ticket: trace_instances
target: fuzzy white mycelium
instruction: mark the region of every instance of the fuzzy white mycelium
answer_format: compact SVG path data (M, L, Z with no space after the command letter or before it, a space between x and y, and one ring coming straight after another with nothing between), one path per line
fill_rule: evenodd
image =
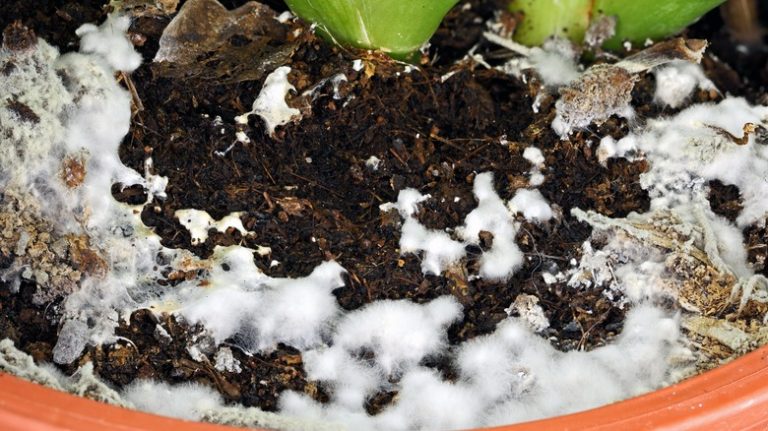
M598 152L606 159L613 157L646 157L651 163L650 171L641 175L640 183L651 195L653 208L672 207L690 202L701 189L705 181L718 180L727 185L734 185L739 188L744 207L737 219L737 225L742 228L754 223L764 223L768 205L768 182L765 177L768 167L768 148L762 127L768 118L768 107L751 105L741 98L729 97L718 103L694 105L669 118L649 121L648 126L617 141L608 136L602 139ZM749 132L753 127L757 129L756 135Z
M153 382L144 380L137 380L122 391L123 398L139 410L176 418L194 420L200 420L206 412L223 407L224 402L221 396L216 390L203 385L191 383L172 386L166 383ZM167 400L174 400L172 403Z
M506 280L522 265L523 256L515 242L517 230L514 220L514 212L510 212L493 188L493 173L483 173L476 176L473 190L479 205L466 216L464 225L456 228L456 233L463 241L454 240L447 232L428 229L419 223L415 215L418 210L418 204L430 198L411 188L400 191L397 202L380 205L381 211L397 210L404 219L400 242L401 253L416 253L423 252L422 269L425 274L441 274L451 265L456 263L466 255L465 246L469 244L478 244L481 230L493 234L493 242L490 249L482 254L479 276L493 280ZM551 211L548 205L538 191L520 190L517 194L527 197L510 200L520 203L525 217L532 221L545 221L552 217Z
M523 158L530 162L532 166L530 172L529 184L534 187L537 187L543 184L545 180L545 176L541 171L545 165L545 159L541 150L535 147L527 147L523 153Z
M323 405L303 394L287 391L280 398L281 413L305 419L301 429L321 428L330 422L347 429L409 430L414 429L456 429L526 420L585 409L653 390L675 378L670 358L680 354L678 319L644 302L654 291L626 295L631 306L622 333L610 344L588 352L559 352L536 333L549 325L539 307L534 318L508 317L492 333L453 347L447 341L448 326L462 319L462 306L450 295L421 304L404 300L375 302L353 311L343 311L331 291L344 285L345 268L333 261L321 263L305 278L273 278L256 268L253 251L239 246L217 248L210 259L199 260L187 252L165 249L139 218L140 208L118 203L109 195L112 183L140 184L162 199L163 178L149 171L142 175L121 164L117 150L130 125L131 97L115 80L115 71L132 71L140 63L125 34L129 20L111 16L104 25L81 27L82 52L63 55L42 40L26 51L0 50L0 65L11 61L16 67L0 81L0 136L0 182L6 197L0 205L14 205L50 227L51 244L71 234L84 235L98 265L92 270L77 274L77 289L65 298L63 323L54 352L55 362L70 363L79 357L87 345L115 342L114 327L136 309L149 307L201 325L208 340L188 347L201 360L213 360L220 369L239 370L229 345L250 353L268 352L281 342L300 349L309 378L324 383L331 400ZM691 203L689 182L697 178L714 178L739 186L746 201L739 226L759 221L768 208L768 187L760 176L768 172L768 149L751 138L746 145L735 145L725 132L738 136L744 122L763 123L768 108L753 108L740 99L728 99L720 104L690 108L672 119L655 122L633 139L634 149L645 152L653 166L642 181L652 192L655 208L663 202ZM465 246L479 243L483 230L493 235L491 247L480 256L479 277L492 281L506 281L521 267L525 257L515 241L519 226L518 214L537 224L553 218L552 209L537 189L521 189L507 203L495 192L492 173L479 173L473 183L477 206L452 233L427 229L416 218L421 203L430 198L413 189L401 190L396 203L382 205L381 211L397 210L403 219L400 246L402 254L421 253L423 273L439 275L466 256ZM194 384L176 386L140 380L122 391L119 402L163 414L192 419L231 420L235 415L214 391ZM267 81L251 112L262 115L269 131L295 114L285 103L287 69L278 69ZM17 260L0 275L13 286L22 278L37 281L41 288L58 288L46 272L23 259L32 238L11 229ZM243 228L235 218L216 222L197 211L179 212L197 241L203 241L209 228ZM744 262L743 247L737 240L721 250L722 260L741 278L752 274ZM382 412L374 416L366 412L366 399L380 391L397 391L398 397ZM158 282L169 269L202 274L167 290ZM425 360L439 357L451 363L458 374L451 381L425 365ZM721 243L734 229L705 214ZM544 160L540 150L529 149L525 157L539 169ZM299 422L271 420L276 428L297 429ZM648 267L643 282L654 283L657 267ZM53 385L63 377L40 371ZM631 270L620 267L622 280L631 280ZM20 116L19 102L35 115ZM78 169L62 167L62 160L70 160ZM282 104L261 103L262 97ZM266 112L277 107L276 117Z
M492 334L474 339L459 346L452 356L459 373L457 381L447 381L436 372L413 361L409 366L401 362L395 383L377 354L372 363L358 359L336 346L304 355L309 377L324 382L332 389L331 403L322 405L303 394L288 392L281 397L281 411L302 418L316 418L343 425L344 429L393 430L432 429L461 429L484 425L495 425L545 417L589 408L651 390L666 380L668 371L667 357L677 352L678 321L651 306L637 306L628 316L623 333L615 343L589 352L559 352L521 321L512 318L502 322ZM380 389L398 391L398 401L376 416L367 415L364 400ZM398 326L419 322L415 308L412 316ZM397 348L402 355L417 356L407 351L410 343ZM434 327L432 336L440 341L442 329ZM369 330L383 331L374 320ZM386 336L385 340L399 336L393 333ZM442 307L448 312L448 299ZM366 332L364 327L356 330Z
M571 44L567 40L554 38L548 40L540 47L529 47L519 44L508 38L500 36L492 32L485 32L484 37L490 41L521 55L506 62L500 69L504 72L525 80L524 71L531 69L536 71L545 87L555 88L569 83L577 79L581 73L576 59L578 55Z
M653 71L657 83L654 96L654 100L658 103L673 108L678 108L687 100L696 89L709 90L716 90L715 86L705 75L701 66L685 61L676 61L657 68Z
M111 17L101 27L85 26L80 32L86 40L80 52L63 55L41 39L28 49L16 50L4 46L0 53L0 63L16 65L0 82L1 93L23 105L33 114L22 118L5 103L0 108L0 130L6 138L0 146L0 184L8 198L2 204L18 207L17 221L34 220L41 226L50 226L49 231L28 233L18 237L17 254L35 256L32 260L19 259L0 275L13 283L22 277L35 280L52 290L64 287L57 283L57 273L38 264L45 258L66 260L68 246L66 238L73 235L88 238L92 267L90 271L68 273L81 287L66 299L64 325L53 355L58 362L72 362L87 344L114 340L114 327L120 314L132 301L129 291L155 273L153 257L159 249L159 242L153 237L141 234L143 227L134 208L116 203L109 192L113 183L147 185L146 179L120 162L117 150L130 125L131 97L116 82L114 75L119 68L129 71L138 66L140 58L124 34L130 23L127 18ZM38 253L28 247L33 234ZM119 59L103 53L123 52ZM25 226L10 226L23 234ZM99 41L109 44L111 49L98 46ZM49 253L40 253L39 248L48 248Z

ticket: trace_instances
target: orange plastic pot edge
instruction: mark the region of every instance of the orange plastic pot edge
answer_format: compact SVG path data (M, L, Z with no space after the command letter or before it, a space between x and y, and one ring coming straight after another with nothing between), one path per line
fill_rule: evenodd
M4 373L0 373L0 430L5 431L163 431L181 430L188 431L232 431L238 428L185 421L149 414L102 403L48 388Z
M679 383L650 393L595 409L552 418L512 425L489 428L484 431L583 430L715 430L719 431L736 430L768 430L768 345L720 367Z
M645 395L591 410L543 420L486 429L489 431L568 430L737 430L768 430L768 345L716 369L669 387ZM223 426L183 421L134 411L104 404L40 386L0 372L0 430L7 431L129 431L158 431L173 430L196 431L223 431L237 429Z

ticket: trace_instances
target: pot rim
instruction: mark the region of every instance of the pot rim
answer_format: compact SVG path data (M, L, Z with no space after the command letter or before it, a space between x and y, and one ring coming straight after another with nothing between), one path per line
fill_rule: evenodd
M647 394L594 409L562 416L518 424L489 428L484 431L527 431L547 429L570 430L662 429L677 430L712 429L766 429L768 425L768 346L764 346L727 364L679 383ZM8 431L102 431L106 429L117 431L163 431L171 429L190 431L223 431L239 429L226 426L185 421L145 413L109 405L44 387L4 373L0 373L0 429Z

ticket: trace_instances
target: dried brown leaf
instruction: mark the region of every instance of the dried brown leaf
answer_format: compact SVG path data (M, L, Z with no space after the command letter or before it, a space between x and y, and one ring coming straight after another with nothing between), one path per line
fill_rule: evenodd
M113 0L110 4L113 10L125 13L134 17L154 17L167 16L175 13L178 7L179 0Z
M154 59L153 71L159 76L183 79L215 80L221 83L234 83L260 79L269 71L287 63L298 43L287 41L289 26L279 22L274 11L268 6L251 1L230 12L216 0L191 0L184 4L177 15L166 28L160 40L160 47Z
M294 197L287 197L285 198L280 198L276 200L278 205L288 214L292 216L300 216L307 210L313 208L312 203L306 199L302 199Z

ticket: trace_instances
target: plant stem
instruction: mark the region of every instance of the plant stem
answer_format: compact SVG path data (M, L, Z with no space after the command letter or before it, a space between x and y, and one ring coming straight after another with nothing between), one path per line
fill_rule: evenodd
M367 49L378 49L395 58L402 59L419 50L435 31L446 14L459 0L285 0L291 10L303 19L316 23L321 34L337 44Z
M511 12L522 12L525 18L514 35L518 42L528 45L539 45L552 36L564 36L577 43L582 43L585 33L593 19L603 15L617 17L615 35L606 41L604 47L615 50L620 49L623 42L642 43L647 39L661 39L681 31L708 11L724 2L726 0L512 0L510 7Z
M639 1L617 0L596 0L594 13L618 16L616 35L607 41L604 46L610 49L619 49L625 40L635 43L642 43L647 39L658 40L674 34L678 33L697 20L708 11L722 4L725 0L649 0Z
M727 27L731 35L736 42L751 45L757 45L761 43L764 32L758 21L757 0L728 0L720 9Z
M592 0L513 0L508 8L513 12L520 12L524 14L524 18L515 31L515 41L530 46L541 45L548 37L557 36L565 37L573 41L582 41L591 18L591 8Z

